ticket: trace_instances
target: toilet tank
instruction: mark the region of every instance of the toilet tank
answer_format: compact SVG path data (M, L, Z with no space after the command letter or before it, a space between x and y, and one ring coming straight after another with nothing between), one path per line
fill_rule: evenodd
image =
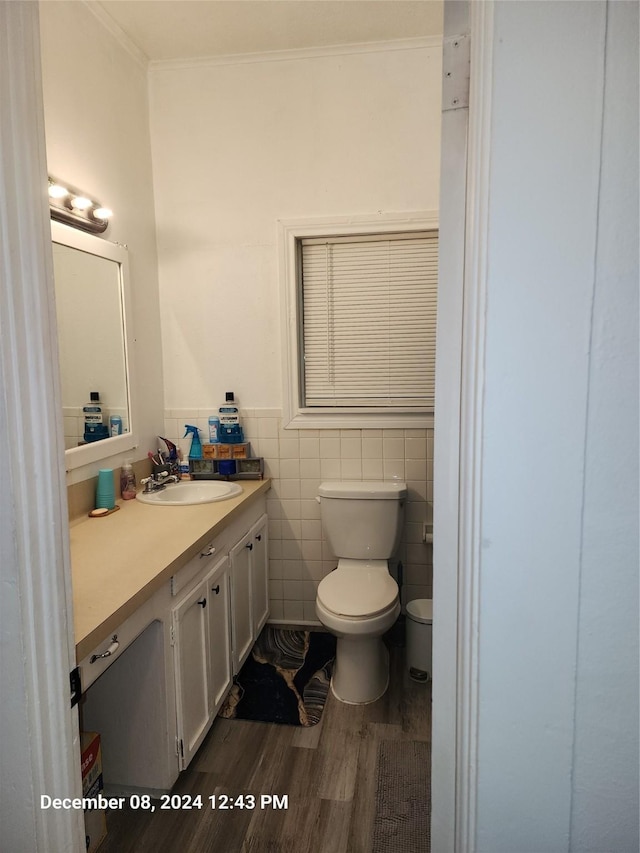
M407 493L407 483L374 481L346 481L342 482L324 482L319 487L319 497L323 530L336 557L354 559L389 559L394 553L400 541Z

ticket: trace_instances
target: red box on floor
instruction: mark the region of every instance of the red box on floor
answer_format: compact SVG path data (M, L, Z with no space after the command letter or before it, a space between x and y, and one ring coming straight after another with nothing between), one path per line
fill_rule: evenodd
M99 733L81 732L82 780L83 797L97 797L103 786L101 745ZM87 853L93 853L106 835L106 824L105 811L100 809L84 810L86 845Z

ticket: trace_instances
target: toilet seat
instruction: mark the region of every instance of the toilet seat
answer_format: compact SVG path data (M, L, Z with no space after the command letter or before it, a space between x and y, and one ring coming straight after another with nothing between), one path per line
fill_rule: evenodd
M398 597L398 586L388 571L387 560L351 560L344 559L339 561L338 567L320 582L317 592L317 599L323 608L335 615L353 619L370 618L387 611L395 605Z

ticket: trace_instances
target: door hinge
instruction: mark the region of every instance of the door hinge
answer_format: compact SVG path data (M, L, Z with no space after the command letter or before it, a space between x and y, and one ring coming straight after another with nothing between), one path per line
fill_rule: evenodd
M82 692L81 687L81 681L79 668L77 667L70 672L70 681L71 709L78 703Z
M170 630L170 646L175 646L175 630L174 625L171 625Z
M443 44L443 76L442 99L442 112L469 107L470 67L470 35L464 34L445 38Z

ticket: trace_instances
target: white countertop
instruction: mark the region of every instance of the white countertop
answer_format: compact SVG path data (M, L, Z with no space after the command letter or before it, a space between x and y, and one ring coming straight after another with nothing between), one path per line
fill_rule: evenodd
M239 496L224 501L188 506L153 506L136 500L118 501L119 511L103 517L77 519L70 524L70 530L75 640L77 662L81 660L120 625L205 544L224 529L228 524L270 488L270 479L239 481L243 491Z

